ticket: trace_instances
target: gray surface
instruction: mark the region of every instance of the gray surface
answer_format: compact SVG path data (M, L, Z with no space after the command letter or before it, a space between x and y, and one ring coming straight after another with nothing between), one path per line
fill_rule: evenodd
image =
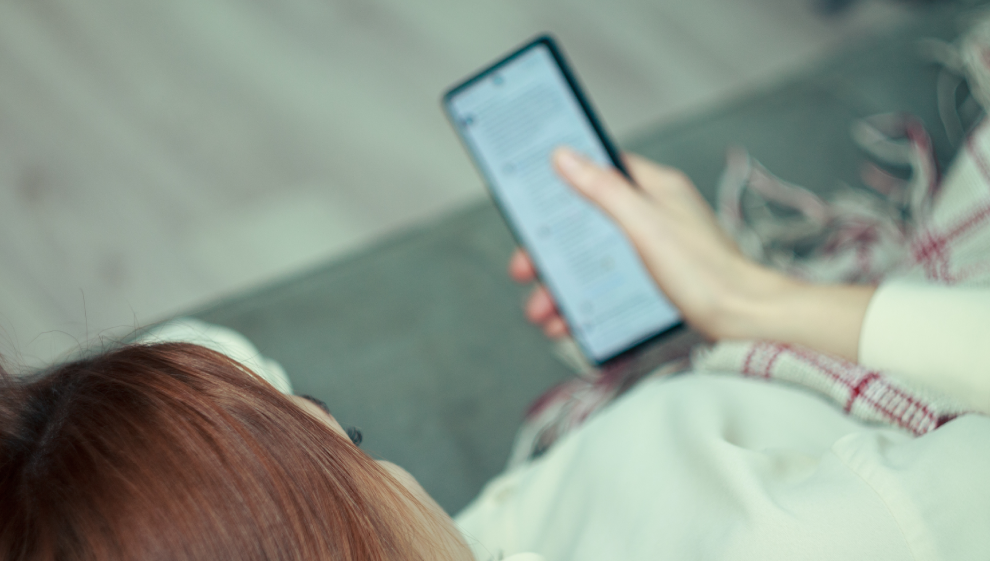
M551 356L543 337L523 320L519 307L525 292L508 281L504 268L514 243L494 209L487 204L465 210L440 222L402 236L343 261L217 305L196 315L202 319L236 328L285 366L298 392L324 398L342 423L360 425L366 437L365 449L408 469L447 510L455 513L504 465L515 430L527 405L547 387L569 375ZM942 15L924 22L925 31L912 30L871 44L790 82L727 106L644 135L626 144L628 148L686 170L709 196L723 167L725 146L743 144L770 169L786 179L821 190L832 188L840 178L854 183L861 157L847 137L851 118L881 111L910 110L921 115L934 131L934 70L920 64L913 55L912 38L921 35L953 35L952 18Z
M505 464L512 439L527 405L545 389L569 374L549 355L547 342L521 317L520 304L525 292L507 280L504 266L514 245L498 214L488 205L471 209L326 268L220 305L197 316L239 330L287 369L297 393L308 393L326 400L340 423L358 425L365 434L364 450L407 468L446 509L455 511L464 505Z

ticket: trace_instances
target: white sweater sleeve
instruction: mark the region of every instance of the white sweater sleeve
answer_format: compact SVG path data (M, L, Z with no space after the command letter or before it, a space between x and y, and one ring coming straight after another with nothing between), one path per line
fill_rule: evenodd
M990 412L990 288L947 287L900 280L885 282L879 287L868 305L860 336L859 361L865 366L899 374L914 382L945 393L980 411Z

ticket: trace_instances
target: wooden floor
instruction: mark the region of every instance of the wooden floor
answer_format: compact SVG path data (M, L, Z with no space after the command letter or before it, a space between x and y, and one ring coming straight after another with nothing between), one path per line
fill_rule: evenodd
M713 104L801 67L854 37L896 24L906 14L887 3L866 2L840 20L825 20L810 12L811 0L574 0L508 0L482 3L433 0L207 0L133 1L0 0L0 349L9 363L38 364L98 335L112 336L236 291L305 269L483 197L482 186L438 110L441 89L533 34L549 29L560 38L610 128L620 139L643 128Z

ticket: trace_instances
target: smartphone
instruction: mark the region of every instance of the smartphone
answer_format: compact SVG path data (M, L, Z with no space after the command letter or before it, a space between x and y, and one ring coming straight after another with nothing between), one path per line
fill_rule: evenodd
M543 283L549 290L576 341L590 362L600 366L682 324L680 314L656 285L630 241L612 219L565 184L552 168L551 153L559 146L569 146L602 166L612 166L629 177L616 151L555 40L543 34L448 90L442 97L443 109L466 147L518 242L527 250Z

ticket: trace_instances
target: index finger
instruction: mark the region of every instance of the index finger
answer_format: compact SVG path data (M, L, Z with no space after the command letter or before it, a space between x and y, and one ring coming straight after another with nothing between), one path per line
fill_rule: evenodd
M568 147L559 147L553 154L553 164L558 172L569 184L613 218L630 237L636 238L636 232L643 229L644 225L649 223L651 219L644 211L645 195L614 168L601 167Z

